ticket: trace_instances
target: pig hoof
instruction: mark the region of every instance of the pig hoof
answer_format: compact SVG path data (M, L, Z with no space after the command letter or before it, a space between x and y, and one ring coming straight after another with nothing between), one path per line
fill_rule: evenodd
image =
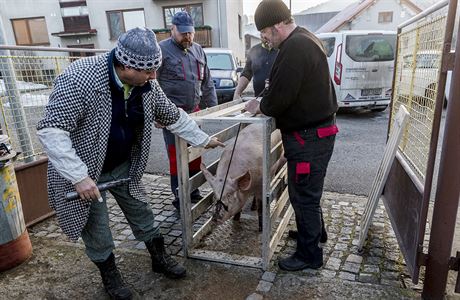
M233 218L233 220L238 221L240 221L241 213L242 212L238 212Z

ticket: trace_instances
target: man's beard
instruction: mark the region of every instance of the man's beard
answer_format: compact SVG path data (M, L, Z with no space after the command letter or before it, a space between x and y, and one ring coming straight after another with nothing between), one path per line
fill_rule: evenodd
M188 40L187 41L183 41L180 43L183 48L189 48L191 46L192 42Z

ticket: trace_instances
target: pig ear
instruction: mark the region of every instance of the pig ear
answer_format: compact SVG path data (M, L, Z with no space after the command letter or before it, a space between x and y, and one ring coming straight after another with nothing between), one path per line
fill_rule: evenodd
M247 172L240 176L234 179L237 183L240 190L247 191L251 186L251 176L250 171L247 171Z

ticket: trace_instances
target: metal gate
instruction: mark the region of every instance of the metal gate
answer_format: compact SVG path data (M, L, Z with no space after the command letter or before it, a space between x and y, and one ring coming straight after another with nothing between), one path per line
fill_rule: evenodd
M458 136L460 125L460 89L458 84L460 77L460 56L451 51L452 41L456 24L457 0L439 2L398 27L397 53L393 86L392 107L389 130L399 108L403 105L410 111L410 120L400 144L385 187L383 200L413 281L415 284L419 280L420 266L426 266L424 283L423 298L443 298L449 269L458 271L460 252L457 252L457 257L451 257L452 245L460 193L460 170L458 163L460 152L460 140ZM438 149L438 141L445 98L445 87L448 70L452 70L452 76L447 107L442 148ZM424 243L429 205L433 202L432 191L435 191L430 237L427 253ZM437 184L433 186L437 149L441 151ZM460 281L457 279L456 292L460 293ZM457 38L456 49L459 49L460 42Z

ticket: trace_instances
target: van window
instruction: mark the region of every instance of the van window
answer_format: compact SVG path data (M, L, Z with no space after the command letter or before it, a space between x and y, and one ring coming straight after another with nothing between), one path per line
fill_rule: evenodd
M321 40L324 46L326 51L327 57L330 57L332 54L334 50L335 42L335 38L333 37L329 38L321 38Z
M233 68L232 59L230 55L226 54L210 53L206 54L207 58L207 62L209 69L218 70L233 70Z
M382 61L389 61L393 60L395 55L394 50L396 42L396 35L348 35L346 38L346 54L353 60L359 62Z

